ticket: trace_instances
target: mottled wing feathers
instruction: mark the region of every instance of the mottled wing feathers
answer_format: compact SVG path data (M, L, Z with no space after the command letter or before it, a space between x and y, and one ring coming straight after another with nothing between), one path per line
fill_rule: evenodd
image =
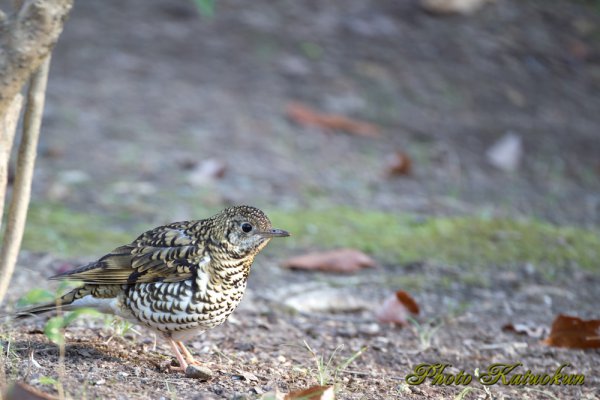
M197 245L197 240L192 232L197 220L188 222L181 222L159 227L144 233L130 244L119 247L95 262L90 263L72 271L57 275L50 279L73 280L81 281L91 284L126 284L145 283L161 281L168 282L175 282L187 279L193 275L194 269L202 260L205 251L204 246Z

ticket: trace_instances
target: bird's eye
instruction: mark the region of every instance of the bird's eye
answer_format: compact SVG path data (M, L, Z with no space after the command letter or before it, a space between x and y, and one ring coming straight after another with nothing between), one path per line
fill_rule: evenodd
M251 224L249 223L243 223L241 227L243 232L247 233L251 231L253 229Z

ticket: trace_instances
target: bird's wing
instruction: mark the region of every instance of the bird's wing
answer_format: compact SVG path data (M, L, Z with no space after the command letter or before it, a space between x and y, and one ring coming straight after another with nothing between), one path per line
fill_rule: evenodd
M205 250L203 244L199 245L197 240L189 231L194 222L181 222L155 228L142 234L130 244L119 247L95 262L90 263L74 270L51 277L53 279L81 281L92 284L130 284L156 282L176 282L190 278L199 264L208 261L204 256Z

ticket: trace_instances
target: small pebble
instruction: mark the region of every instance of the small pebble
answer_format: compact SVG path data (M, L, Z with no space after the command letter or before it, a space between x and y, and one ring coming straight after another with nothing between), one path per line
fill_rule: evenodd
M185 372L185 377L190 378L202 380L207 380L211 378L212 376L212 371L208 368L203 366L195 365L188 365L188 366Z
M364 325L359 328L360 333L367 335L375 335L379 333L380 332L380 328L379 324L375 323L371 323L373 324Z
M234 349L242 351L252 351L254 350L254 346L252 343L246 342L239 342L241 343L237 343L234 345Z

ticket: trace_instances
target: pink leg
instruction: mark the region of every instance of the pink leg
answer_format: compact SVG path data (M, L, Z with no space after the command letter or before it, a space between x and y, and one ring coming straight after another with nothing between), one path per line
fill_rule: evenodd
M199 365L200 363L195 360L194 357L187 348L181 341L177 341L176 343L179 347L188 364L192 364Z
M181 371L185 373L186 370L188 366L188 364L178 348L177 342L170 338L167 338L168 341L179 363L179 367L171 367L171 370L176 371Z

